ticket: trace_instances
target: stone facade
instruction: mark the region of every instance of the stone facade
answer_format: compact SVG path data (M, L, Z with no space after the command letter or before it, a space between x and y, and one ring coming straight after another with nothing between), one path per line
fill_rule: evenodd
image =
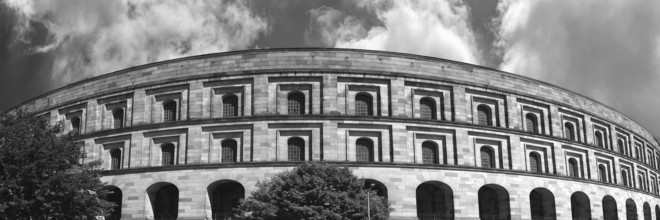
M246 195L255 190L255 183L294 166L291 149L301 152L295 157L307 161L325 161L350 167L356 174L378 184L376 188L387 196L393 209L390 219L413 219L434 215L459 219L477 219L489 216L507 219L530 219L543 216L549 219L570 219L576 216L596 219L611 218L604 211L613 210L620 220L632 215L660 217L659 183L660 151L658 143L649 132L623 115L597 102L553 85L516 75L478 66L423 56L385 52L339 49L267 49L204 55L144 65L81 81L42 95L19 105L52 123L62 122L66 131L77 130L81 133L81 145L88 155L80 161L104 160L104 180L121 192L121 219L159 219L160 207L173 207L162 202L161 188L175 186L177 198L174 206L179 219L210 219L222 208L214 208L224 195L214 191L228 183L241 185ZM436 207L422 204L430 198L418 199L425 191L420 186L426 183L440 189ZM291 114L291 92L296 92L304 97L297 114ZM355 100L358 94L372 98L367 109ZM291 138L300 138L304 144L300 149L289 147ZM367 149L372 161L362 162L360 149ZM367 140L373 145L365 148L359 140ZM602 204L605 197L614 199L615 203ZM174 103L174 110L163 107L170 102ZM362 111L371 111L372 115L356 115Z

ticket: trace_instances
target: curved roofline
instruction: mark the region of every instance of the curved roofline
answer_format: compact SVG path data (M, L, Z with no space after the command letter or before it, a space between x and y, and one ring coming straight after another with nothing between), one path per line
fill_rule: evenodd
M12 111L18 107L53 93L73 87L81 84L128 72L176 62L222 56L226 56L259 52L297 51L342 51L366 53L387 55L418 60L433 61L440 61L492 71L505 74L509 76L532 81L541 84L550 86L565 91L594 102L610 109L620 114L627 119L639 124L626 115L619 111L594 99L573 91L547 82L521 75L489 67L452 60L429 56L397 52L375 50L340 48L306 47L298 47L296 48L276 48L254 49L241 50L213 53L197 55L155 62L131 67L85 79L71 83L44 93L22 102L4 111L7 112ZM647 131L646 128L642 127Z

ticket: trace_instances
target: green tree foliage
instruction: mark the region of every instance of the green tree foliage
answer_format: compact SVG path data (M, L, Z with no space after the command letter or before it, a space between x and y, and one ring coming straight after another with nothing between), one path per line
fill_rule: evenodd
M98 216L110 211L113 204L98 198L108 193L103 189L104 185L100 180L99 160L81 166L77 163L84 154L75 142L75 134L61 135L59 125L49 126L46 121L31 117L24 110L16 113L3 113L0 117L0 219L82 219L93 216Z
M361 219L367 217L367 189L363 190L364 182L356 177L350 170L334 165L322 163L305 163L293 169L279 174L266 181L257 183L257 190L252 193L250 197L242 201L237 210L238 219L320 219ZM370 208L372 219L385 219L389 214L389 204L385 198L376 195L376 191L370 191Z

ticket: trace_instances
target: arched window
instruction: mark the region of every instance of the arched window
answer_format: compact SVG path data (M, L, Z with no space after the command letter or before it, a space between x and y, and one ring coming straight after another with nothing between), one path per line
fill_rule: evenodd
M625 148L625 143L622 139L618 139L617 144L619 149L619 153L622 154L626 155L627 154Z
M174 101L171 100L164 102L163 106L164 114L164 122L169 122L176 121L177 119L177 103Z
M222 100L222 103L223 117L234 117L238 116L238 98L236 95L230 94L229 95L225 95Z
M627 219L632 219L637 220L638 218L638 216L635 202L631 199L627 199L626 202L626 215Z
M221 142L222 157L221 162L224 163L228 163L237 162L237 143L236 141L232 139L228 139Z
M108 186L104 188L110 192L107 194L105 199L106 201L114 203L113 210L110 214L109 216L105 217L105 219L110 220L119 220L121 216L122 210L122 196L123 198L122 192L118 187L112 186Z
M153 218L156 220L164 220L177 219L178 215L179 192L178 188L174 185L169 183L164 183L160 182L162 183L157 183L149 187L147 190L148 195L151 201L153 212Z
M655 208L655 212L656 220L660 220L660 206L658 205L656 205Z
M491 126L493 125L492 120L492 115L490 107L487 106L482 104L477 107L477 111L478 123L480 125L486 125Z
M162 158L162 165L165 166L174 165L174 145L170 143L166 143L168 144L164 144L161 146Z
M552 220L556 219L556 215L555 198L552 192L545 188L536 188L531 191L529 196L530 200L530 208L531 212L532 220L548 220L552 219Z
M530 167L530 171L533 172L543 172L542 169L541 159L538 153L534 152L531 152L529 155Z
M594 138L595 138L594 142L595 140L595 144L598 148L599 147L603 148L604 146L604 142L602 133L599 131L595 131Z
M362 162L374 162L373 143L370 139L365 138L361 138L356 141L356 155L357 161Z
M288 114L291 115L301 115L305 114L305 96L303 93L299 92L295 91L297 92L292 92L288 94L287 99Z
M116 129L125 127L124 126L124 110L120 108L119 108L113 111L114 128Z
M602 164L598 166L598 177L599 181L604 182L608 182L607 173L606 167Z
M566 122L564 125L564 137L570 140L575 141L575 131L574 127L572 123Z
M121 150L119 149L113 149L115 150L111 150L110 155L111 153L111 170L117 170L121 168Z
M428 97L423 97L425 98L420 99L420 117L423 119L437 119L436 103L433 99Z
M416 202L418 219L454 219L453 191L447 184L435 181L429 181L419 185L416 190Z
M627 171L623 169L622 168L621 172L623 184L624 186L628 186L628 187L630 186L630 182L629 178L630 178Z
M426 164L438 164L438 152L437 148L438 148L436 144L430 141L426 141L422 143L422 153L423 163Z
M373 100L371 95L367 93L361 92L363 93L358 93L355 97L355 109L356 115L373 116Z
M510 219L510 201L508 191L501 186L494 184L490 184L483 186L479 189L478 194L479 215L481 219Z
M646 202L644 202L643 207L644 220L652 220L652 217L650 205Z
M80 117L74 117L69 121L71 121L72 131L78 133L80 132L81 125L81 121Z
M528 132L535 133L539 133L538 130L538 121L536 115L531 113L527 113L525 117L526 127L526 131Z
M488 168L495 168L495 164L494 155L492 148L489 146L484 146L480 148L481 167Z
M577 192L573 193L570 199L571 201L571 207L572 215L573 219L591 219L591 216L590 201L588 197L585 193L581 192Z
M572 158L571 157L568 161L568 168L569 176L574 177L579 177L580 174L578 164L576 159Z
M288 161L304 161L305 155L304 156L305 151L304 146L305 146L305 142L302 138L294 137L293 138L289 138L287 142L288 146Z
M607 195L603 197L602 202L603 216L605 220L618 220L617 207L617 205L615 199L611 196Z
M365 179L364 182L363 190L367 189L371 189L371 191L375 191L376 195L377 195L386 199L388 198L388 193L387 188L383 183L373 179ZM373 184L373 188L372 186Z
M217 220L234 219L230 218L235 214L235 209L240 203L239 201L245 197L245 189L242 184L238 182L230 180L221 180L213 183L208 186L207 190L211 205L211 210L213 214L212 219Z

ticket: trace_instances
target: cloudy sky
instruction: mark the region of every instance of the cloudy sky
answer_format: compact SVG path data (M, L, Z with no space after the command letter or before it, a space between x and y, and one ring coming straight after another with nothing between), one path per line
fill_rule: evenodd
M37 95L73 82L133 66L175 58L208 53L257 48L302 47L330 47L384 50L426 55L491 67L545 81L593 98L623 113L651 131L656 137L660 137L660 35L660 1L638 0L506 0L500 1L478 0L278 0L267 1L229 0L172 1L150 0L131 1L121 0L0 0L0 110L7 109Z

